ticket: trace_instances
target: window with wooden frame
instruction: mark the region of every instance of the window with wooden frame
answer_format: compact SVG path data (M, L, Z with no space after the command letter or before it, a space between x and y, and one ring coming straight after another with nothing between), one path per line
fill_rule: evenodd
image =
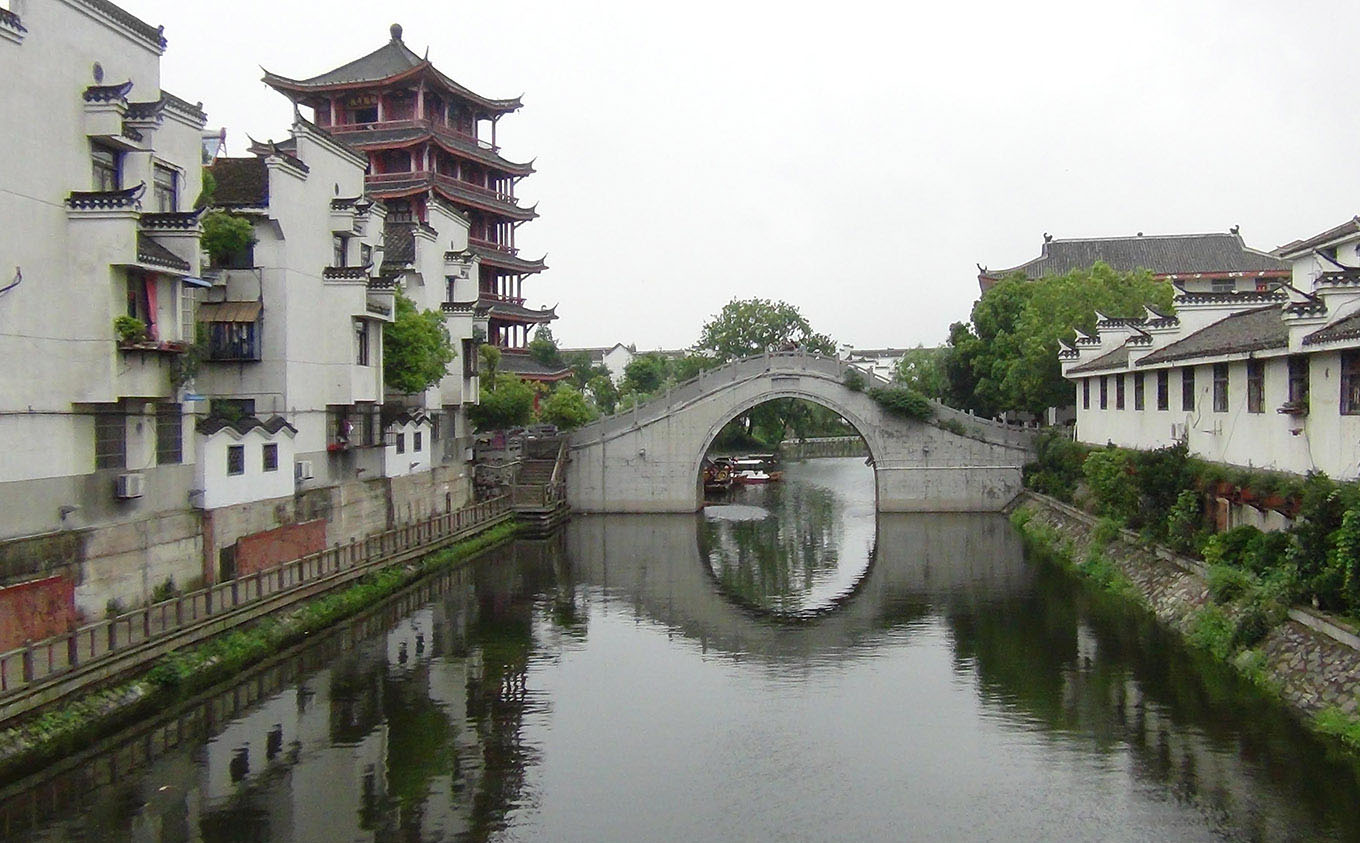
M1108 381L1107 376L1100 376L1099 385L1099 403L1101 411L1108 409Z
M1142 411L1145 409L1144 388L1144 373L1136 371L1133 375L1133 402L1135 411Z
M1115 406L1117 410L1124 410L1126 405L1125 397L1126 389L1125 378L1123 374L1115 375L1116 393Z
M109 192L120 190L122 186L122 152L114 148L97 142L92 142L91 147L92 177L92 191Z
M1360 351L1342 351L1341 356L1340 387L1340 413L1344 415L1360 415Z
M1195 406L1195 369L1192 367L1187 367L1181 370L1181 396L1182 410L1186 412L1193 411Z
M1291 405L1306 411L1309 399L1310 378L1309 371L1309 358L1304 355L1294 355L1288 358L1288 400Z
M179 174L173 169L156 163L153 167L153 199L152 204L156 212L163 213L173 213L178 211L179 197L178 185L179 181Z
M1248 413L1259 414L1264 412L1264 371L1265 367L1263 361L1257 360L1248 360L1246 367L1247 409Z
M264 472L274 472L278 470L278 447L277 443L265 443L262 447L262 467Z
M1229 404L1229 363L1215 363L1213 367L1213 412L1218 413L1227 413Z
M1157 411L1165 411L1169 410L1169 371L1164 369L1157 371L1156 375L1157 383L1156 388L1157 392L1156 407Z
M1090 378L1088 377L1082 379L1082 403L1083 409L1090 410Z

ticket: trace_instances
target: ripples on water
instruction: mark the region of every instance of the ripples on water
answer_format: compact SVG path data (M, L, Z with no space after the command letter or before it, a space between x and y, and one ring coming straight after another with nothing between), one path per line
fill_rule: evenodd
M1356 839L1357 776L1353 764L1326 759L1320 746L1276 708L1221 670L1202 665L1146 619L1085 596L1059 572L1026 562L1008 522L992 515L872 516L872 475L856 460L793 465L783 486L772 485L703 516L615 516L578 519L554 542L522 542L305 647L225 689L125 735L111 751L94 752L0 793L0 836L26 840L726 840L1069 840Z

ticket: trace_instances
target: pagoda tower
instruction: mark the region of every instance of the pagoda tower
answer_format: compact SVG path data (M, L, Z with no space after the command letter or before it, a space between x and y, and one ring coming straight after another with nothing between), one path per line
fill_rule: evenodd
M553 309L536 310L524 307L523 279L546 269L543 259L520 258L514 239L518 225L538 217L535 208L522 206L514 196L517 182L535 171L531 163L514 163L501 156L496 140L498 119L521 108L521 99L492 99L473 92L436 69L427 57L419 56L404 44L401 25L392 24L390 41L376 51L322 74L306 79L292 79L266 71L263 81L298 105L312 108L316 125L369 158L365 192L388 206L387 225L427 224L430 203L445 203L469 219L468 250L478 266L478 312L487 316L487 341L512 352L525 350L533 328L556 318ZM505 369L539 380L557 380L569 372L536 371L527 355L507 355ZM522 358L526 366L518 366L513 358Z

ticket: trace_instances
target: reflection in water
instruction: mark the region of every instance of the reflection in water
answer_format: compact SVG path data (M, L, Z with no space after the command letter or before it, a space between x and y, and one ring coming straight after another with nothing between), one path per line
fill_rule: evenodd
M774 839L1356 839L1358 775L1352 764L1328 759L1315 739L1230 674L1202 665L1146 619L1084 594L1060 573L1028 564L1007 521L992 515L883 515L869 536L853 540L851 506L841 501L839 527L797 525L799 535L877 551L850 594L828 612L791 625L751 611L714 579L710 520L688 516L580 517L556 541L519 543L468 569L452 573L215 694L131 732L117 745L0 793L0 837L28 840L208 841ZM803 578L820 554L789 562L791 584Z
M835 459L806 461L786 466L784 482L733 488L729 503L706 506L700 550L722 590L742 605L779 616L805 619L833 608L852 591L872 563L875 520L873 470L858 460Z

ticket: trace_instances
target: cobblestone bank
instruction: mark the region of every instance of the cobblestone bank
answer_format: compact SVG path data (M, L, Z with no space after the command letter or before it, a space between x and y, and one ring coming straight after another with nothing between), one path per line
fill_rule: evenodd
M1291 619L1275 627L1257 647L1264 656L1264 669L1286 703L1300 714L1311 717L1332 706L1352 716L1357 713L1357 696L1360 692L1360 650ZM1195 612L1211 602L1199 562L1144 546L1128 531L1104 549L1105 554L1135 586L1138 593L1160 621L1184 634L1189 632ZM1031 524L1045 524L1063 538L1074 561L1085 559L1090 547L1096 519L1050 499L1028 492L1017 508L1029 514Z

